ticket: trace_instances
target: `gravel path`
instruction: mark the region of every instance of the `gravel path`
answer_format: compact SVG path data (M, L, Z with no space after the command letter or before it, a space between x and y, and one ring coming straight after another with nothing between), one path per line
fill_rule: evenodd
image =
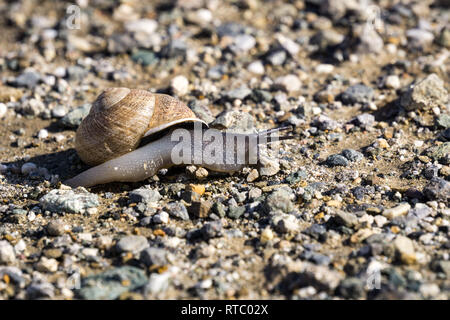
M450 143L449 82L450 14L448 0L424 1L295 0L290 2L254 0L226 1L211 0L155 1L127 1L120 4L107 1L0 1L0 209L0 299L450 299ZM137 183L113 183L86 189L72 189L60 182L87 169L73 149L76 128L102 90L115 85L171 94L187 104L197 116L214 127L233 131L252 132L291 124L298 138L281 142L278 154L267 160L263 169L247 168L233 175L219 174L191 166L163 170L150 179Z

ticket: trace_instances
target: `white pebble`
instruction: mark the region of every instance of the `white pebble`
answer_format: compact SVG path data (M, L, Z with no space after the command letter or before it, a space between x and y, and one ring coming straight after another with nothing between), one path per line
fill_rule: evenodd
M441 111L439 107L437 106L435 107L433 107L432 110L434 114L434 115L439 116L441 113Z
M54 137L55 141L58 142L63 142L61 141L65 140L65 136L62 134L56 134Z
M265 69L263 63L259 60L258 60L249 64L247 68L249 72L259 75L263 75L265 73Z
M400 86L400 80L398 76L396 75L390 75L386 77L385 84L386 88L394 89L398 89Z
M439 294L440 293L440 289L438 285L433 283L424 283L426 284L422 284L419 289L420 292L424 298L431 298Z
M283 76L276 79L275 82L276 83L285 87L286 90L290 92L294 91L298 91L301 87L301 82L298 77L292 74L284 76Z
M24 240L22 239L20 239L14 247L15 252L23 252L26 248L26 244Z
M58 268L58 263L56 259L50 258L42 257L40 261L36 264L36 269L41 272L45 272L52 273L56 272Z
M0 103L0 119L4 117L7 111L7 107L4 103Z
M65 68L61 66L61 67L54 68L56 69L53 71L53 75L59 78L62 78L66 76L66 70Z
M386 47L387 52L391 54L395 54L397 51L397 46L395 44L389 43L391 44L387 44Z
M181 96L187 94L189 90L189 83L188 79L184 76L183 75L179 75L172 79L171 83L171 87L173 91L176 95Z
M321 64L317 66L316 66L315 70L317 73L328 74L333 72L334 68L334 66L330 64Z
M37 165L31 162L26 162L28 163L23 164L21 168L21 173L25 175L26 175L36 170L37 169Z
M12 263L16 260L14 249L10 243L8 241L4 240L0 240L0 264L7 264Z
M212 21L213 17L213 16L210 10L202 8L196 11L195 15L199 24L206 24Z
M139 19L141 20L137 20L126 22L124 25L126 31L131 32L138 33L142 33L150 35L155 32L158 26L158 22L152 19Z
M376 215L374 218L375 224L379 227L381 228L382 227L387 223L387 218L381 215Z
M167 224L169 221L169 214L167 212L163 211L153 216L153 222L157 224Z
M322 110L320 107L313 107L312 109L312 113L315 115L317 115L321 114Z
M30 222L34 221L36 217L36 214L32 211L31 210L27 217Z
M38 133L38 135L37 135L39 139L44 139L48 138L49 133L48 132L46 129L41 129Z

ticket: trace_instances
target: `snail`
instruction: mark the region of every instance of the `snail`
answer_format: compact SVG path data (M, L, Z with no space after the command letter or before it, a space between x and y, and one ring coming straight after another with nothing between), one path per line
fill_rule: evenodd
M274 140L273 135L279 132L290 130L290 127L272 129L256 133L248 134L230 133L208 128L207 124L195 116L192 110L176 98L163 94L155 94L145 90L122 88L108 88L100 94L92 105L90 112L82 121L76 132L75 148L82 161L93 167L64 182L64 184L74 187L81 186L86 187L113 182L134 182L143 180L154 175L161 169L184 164L195 164L215 171L232 173L240 170L246 166L259 163L259 146L278 140L289 139L293 136L281 136ZM182 145L180 140L184 140Z

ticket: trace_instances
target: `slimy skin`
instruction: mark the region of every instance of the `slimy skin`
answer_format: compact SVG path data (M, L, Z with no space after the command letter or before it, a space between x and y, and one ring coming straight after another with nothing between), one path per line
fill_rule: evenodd
M134 182L143 180L156 174L160 169L167 168L172 166L172 162L170 158L170 149L173 144L167 144L167 135L163 139L157 140L131 152L91 168L70 179L65 181L64 184L74 187L82 186L86 187L113 182Z
M175 129L161 138L144 145L126 154L93 167L64 182L67 186L76 187L81 186L86 187L113 182L134 182L144 180L156 174L159 170L177 165L198 165L214 171L232 173L240 170L247 166L259 164L260 144L267 144L279 140L293 138L289 136L278 137L274 140L272 134L287 128L280 128L251 134L226 133L211 129L200 131L202 135L208 133L217 137L216 144L210 145L215 141L211 138L198 140L197 131L184 129L184 139L176 139ZM187 154L177 153L183 147ZM218 154L210 151L214 145ZM180 154L185 156L181 162L179 158Z

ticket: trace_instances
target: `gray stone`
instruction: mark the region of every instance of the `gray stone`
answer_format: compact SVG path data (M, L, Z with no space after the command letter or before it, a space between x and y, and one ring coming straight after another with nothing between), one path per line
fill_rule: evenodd
M308 176L308 174L306 171L300 170L299 171L292 173L287 177L286 176L286 181L290 184L295 184L303 180L306 180Z
M228 216L233 219L237 219L240 218L245 211L245 207L243 206L230 206L228 209Z
M154 52L153 51L145 50L139 50L135 52L134 52L131 57L133 61L140 64L145 67L145 66L149 66L157 63L158 62L158 58Z
M244 33L244 26L234 22L228 22L222 24L218 26L216 30L219 37L228 36L236 36L240 34Z
M126 236L122 238L117 242L116 249L121 253L125 252L138 253L150 246L149 245L148 240L144 236L134 235L129 235L131 236Z
M226 72L227 71L227 67L224 65L221 64L213 66L208 70L207 75L207 76L209 79L216 80L220 80Z
M189 216L188 212L186 208L182 203L176 202L172 202L167 204L164 210L169 213L169 215L175 218L187 221L188 219L189 221Z
M337 293L341 296L346 299L359 299L365 297L364 283L361 279L352 277L351 278L347 278L341 281L337 289Z
M356 28L356 33L358 33L358 37L359 43L357 49L359 53L378 53L382 51L384 46L383 40L375 29L371 24L366 23L360 27Z
M168 263L166 258L167 254L166 250L160 248L156 248L150 247L151 248L147 248L141 252L140 257L140 261L144 263L147 266L157 266L161 267L167 265Z
M401 96L400 103L406 110L427 109L442 105L448 102L448 93L445 88L444 83L435 73L429 75L424 79L410 86L407 92L406 92Z
M435 161L439 161L441 162L449 153L450 155L450 142L446 142L439 145L431 147L432 148L427 149L426 154Z
M450 114L445 113L438 116L436 120L437 125L445 129L450 128Z
M208 239L222 236L223 232L222 230L223 228L222 223L219 221L211 221L213 222L208 222L204 224L204 225L200 230L201 235L202 233L203 238L207 240Z
M21 168L21 173L25 175L27 175L31 173L32 172L37 170L37 165L31 162L26 162L28 163L23 164Z
M5 275L7 275L13 283L17 285L21 288L23 288L25 284L25 279L22 272L19 268L11 266L1 266L0 269L0 278L3 279Z
M287 56L286 51L282 50L278 50L273 52L272 52L267 56L265 60L272 65L277 66L283 65L286 60Z
M426 197L430 200L437 200L441 201L446 202L450 201L450 182L447 181L441 178L432 178L432 179L428 185L424 188L423 192Z
M237 53L244 53L248 51L254 47L256 45L256 41L254 37L250 35L246 34L241 34L243 35L237 35L233 40L233 44L231 47L232 50Z
M406 31L406 35L408 39L408 44L410 47L417 48L421 48L423 49L427 47L432 43L434 39L434 34L429 31L421 29L415 28L414 29L410 29Z
M273 191L267 198L264 205L265 207L265 211L270 214L279 211L286 213L288 213L294 209L293 201L295 198L293 191L289 188L283 187Z
M188 47L186 43L186 42L181 39L172 39L161 51L162 56L166 57L167 58L179 58L177 57L185 58Z
M60 122L64 127L73 128L77 128L80 124L82 120L83 119L88 115L91 107L91 104L87 103L69 112L63 117L61 118Z
M220 114L216 119L216 120L211 123L211 127L219 129L227 129L227 132L234 132L249 133L253 131L254 125L254 118L248 113L240 111L233 110L231 111L226 111Z
M40 203L43 210L55 212L84 213L87 209L94 208L99 206L99 200L97 195L85 191L75 190L77 191L71 190L54 189L49 192L40 199Z
M356 116L354 121L357 126L358 124L358 126L366 129L372 126L374 126L373 125L375 121L375 117L372 115L367 113L363 113L357 116Z
M295 290L298 288L302 288L310 286L314 287L318 291L332 292L338 286L340 281L343 276L339 274L339 272L332 270L326 266L321 266L313 265L308 262L301 272L290 272L280 285L290 292Z
M46 282L41 282L39 283L34 283L30 284L26 290L28 298L30 299L47 298L53 298L55 294L55 290L54 286L50 283Z
M326 30L320 31L314 35L311 39L311 43L317 45L319 50L320 51L324 52L328 49L327 48L335 46L343 42L346 36L331 29L330 30Z
M277 217L278 216L273 217L272 222L276 231L277 231L283 234L288 233L294 233L298 231L300 227L297 219L292 215L284 215Z
M434 210L425 204L421 203L417 203L414 208L409 210L408 217L411 216L415 217L420 220L425 218L429 216L433 211Z
M340 166L348 166L349 164L348 160L343 156L338 154L334 154L327 157L326 162L327 165L331 167Z
M252 90L245 86L241 86L241 87L234 89L231 90L225 93L226 97L231 100L238 99L242 100L244 99L252 93Z
M25 71L15 79L15 84L20 87L26 87L30 89L34 88L39 82L41 79L41 75L38 73L34 71Z
M344 104L367 103L373 100L374 94L374 93L373 89L365 85L361 84L357 84L351 86L344 91L341 95L341 99Z
M343 156L350 161L355 162L360 162L364 157L364 155L362 153L352 149L346 149L341 152L342 156Z
M218 215L218 216L222 218L225 217L226 212L226 208L224 204L220 202L214 202L212 208L212 212L213 212Z
M332 119L325 115L320 115L313 121L312 125L316 126L319 129L325 131L325 130L332 131L338 128L339 126L338 122Z
M59 220L54 220L50 221L46 227L47 233L51 236L60 236L65 233L65 226L63 222L64 221L57 219Z
M334 21L338 21L346 15L348 11L352 10L353 11L357 10L359 5L358 1L350 0L321 0L316 2L319 6L320 12L324 15L329 16Z
M107 48L109 52L114 54L130 52L133 48L135 48L137 44L135 40L128 34L113 34L108 38L107 47Z
M88 73L88 70L80 66L76 65L72 66L70 66L67 68L67 72L69 80L82 81L85 79Z
M149 189L142 187L143 188L136 189L132 191L129 193L129 197L131 202L136 203L142 202L147 204L156 203L161 199L161 195L160 194L157 190Z
M450 128L447 129L442 132L442 137L448 141L450 140Z
M358 218L353 213L347 212L341 210L337 210L335 216L335 218L336 222L349 228L351 228L355 227L358 223Z
M94 275L82 279L81 288L78 292L79 298L90 300L113 300L118 298L121 294L138 288L143 286L147 283L148 279L143 270L132 266L122 266Z
M212 113L208 106L204 104L197 100L192 100L188 105L191 110L195 113L197 117L209 124L215 120L215 118Z
M325 236L327 230L326 229L323 225L315 224L312 225L312 226L303 231L306 234L310 236L315 239L319 239Z

